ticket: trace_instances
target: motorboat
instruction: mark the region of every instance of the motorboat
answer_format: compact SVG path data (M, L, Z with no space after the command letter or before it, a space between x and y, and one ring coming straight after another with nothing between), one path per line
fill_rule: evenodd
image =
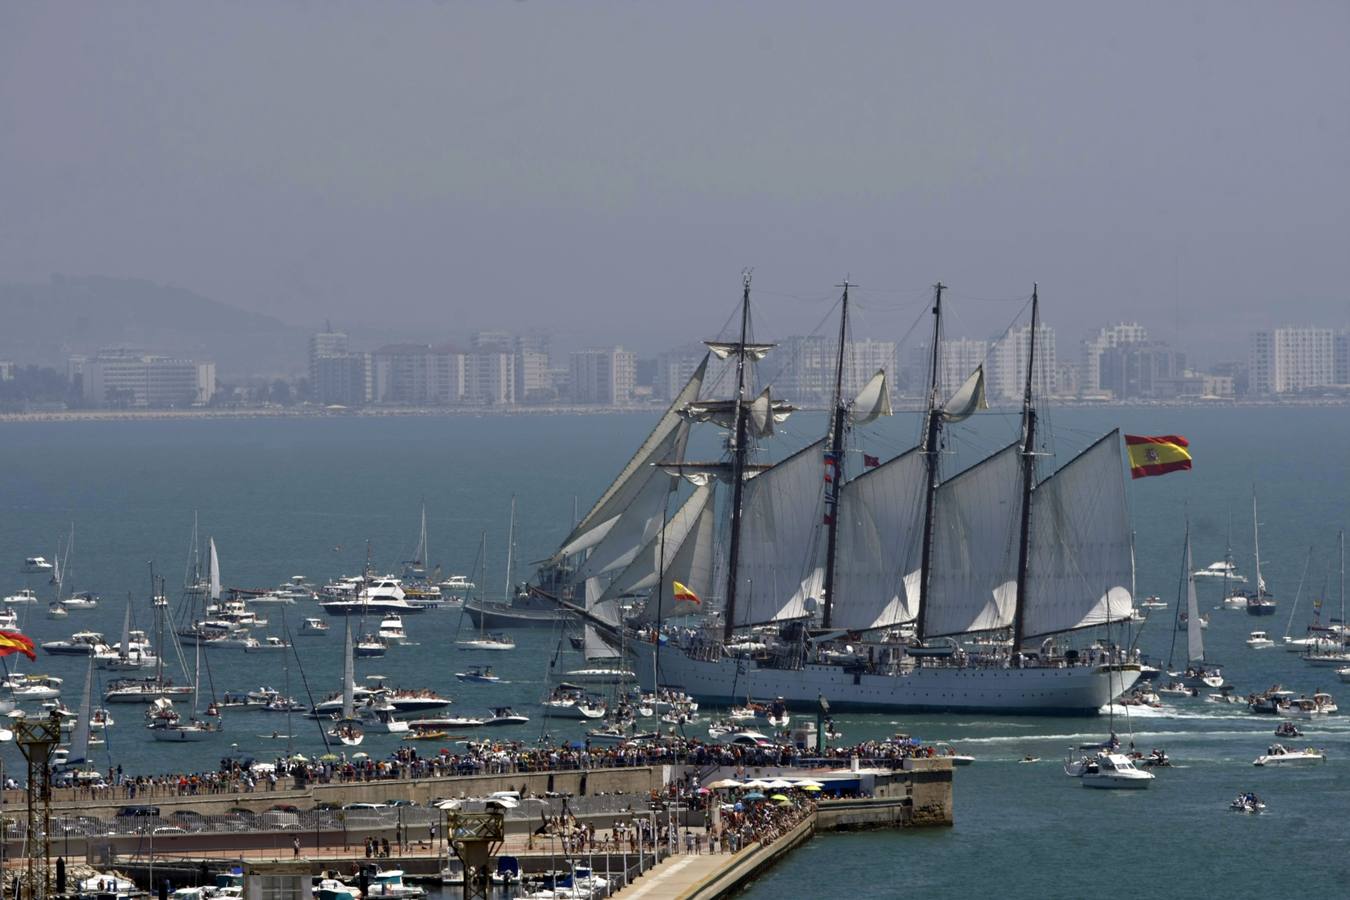
M383 657L388 649L388 644L377 635L368 633L363 635L356 642L353 649L356 658L376 658Z
M630 669L611 667L591 667L566 671L563 677L570 682L581 684L597 684L604 685L626 683L633 683L636 679L635 675Z
M466 575L452 575L437 584L443 593L467 594L469 592L475 590L476 586Z
M1219 560L1206 567L1193 571L1192 576L1196 578L1210 578L1218 580L1225 580L1237 583L1246 583L1247 579L1239 574L1234 563L1230 560Z
M599 698L587 696L580 688L569 684L562 684L540 703L547 718L583 719L600 719L606 715L606 704Z
M1226 610L1236 610L1241 611L1247 608L1248 595L1244 592L1239 591L1228 595L1223 598L1221 602L1221 607Z
M1282 707L1286 707L1296 696L1295 692L1284 689L1278 684L1262 692L1249 695L1247 699L1250 712L1261 714L1279 714Z
M513 639L503 634L485 633L476 638L456 641L456 646L463 650L492 651L501 652L514 650L516 645Z
M88 591L74 593L60 601L60 605L64 608L71 611L97 608L99 600L98 596Z
M1146 755L1139 753L1131 754L1131 758L1139 765L1150 768L1172 767L1172 762L1163 749L1154 748Z
M1162 701L1157 692L1149 689L1147 685L1134 687L1129 693L1119 698L1117 702L1127 706L1147 707L1157 709L1162 708Z
M18 617L16 612L12 608L0 606L0 627L9 630L18 630Z
M300 629L300 634L310 636L323 636L328 634L329 630L329 626L324 620L316 618L305 618Z
M62 678L41 674L26 674L14 673L0 685L7 690L17 703L29 700L39 701L57 698L60 694Z
M54 602L48 605L48 610L46 614L46 618L57 620L69 617L69 611L59 603Z
M378 705L371 703L356 710L357 717L363 729L372 732L395 734L407 733L410 727L408 722L396 718L396 709L390 705L384 704Z
M490 666L474 666L469 668L467 672L460 672L456 673L457 679L467 682L493 684L501 683L501 677L493 673Z
M39 602L39 598L35 590L28 588L23 588L16 593L4 597L2 602L7 605L20 605L35 604Z
M327 586L319 605L328 615L369 615L395 613L404 614L422 612L421 608L409 603L399 579L387 575L362 584L352 592L348 587L330 594ZM342 585L350 586L352 580L348 580Z
M247 643L243 648L245 652L252 653L279 651L285 651L291 649L291 644L278 636L266 636L262 641L255 639L249 639L252 643Z
M174 685L169 681L160 681L154 678L133 679L127 678L113 681L104 694L104 701L108 703L150 703L161 697L185 697L192 695L193 689L190 685Z
M1338 676L1342 682L1350 683L1350 665L1336 670Z
M1136 768L1129 757L1119 752L1100 751L1094 755L1083 757L1075 761L1066 762L1064 769L1067 775L1079 778L1083 787L1103 789L1147 789L1155 778L1152 773Z
M1217 688L1223 687L1224 681L1221 668L1213 664L1197 663L1187 667L1184 671L1169 673L1182 684L1197 690L1204 687Z
M246 603L258 605L271 605L278 604L291 605L296 602L295 598L289 594L273 591L268 591L258 594L254 594L248 595L244 598Z
M1189 618L1187 612L1181 612L1178 617L1176 627L1177 631L1185 631L1188 627ZM1209 616L1207 613L1200 616L1200 627L1207 630L1209 626Z
M1281 722L1274 732L1275 736L1285 738L1298 738L1303 736L1303 733L1293 721L1286 720Z
M363 705L378 694L399 713L413 713L429 711L446 707L451 701L428 689L416 690L387 688L382 684L386 676L372 675L366 678L375 684L371 687L361 686L354 686L354 702ZM342 710L342 692L338 691L315 706L314 712L318 714L337 713Z
M107 652L111 650L105 642L102 633L91 631L82 631L72 634L70 639L44 642L41 646L44 652L54 655L90 656L102 652Z
M525 724L529 721L529 717L516 713L509 707L492 708L490 715L481 721L481 725L485 727Z
M1247 646L1251 649L1267 649L1272 647L1276 644L1265 631L1257 630L1251 632L1246 642Z
M953 766L967 766L973 764L975 757L969 754L965 754L958 752L956 748L949 744L944 742L937 742L933 745L935 758L944 758L949 760Z
M1301 750L1289 750L1281 744L1277 743L1268 747L1267 753L1257 757L1254 762L1254 766L1282 766L1320 764L1326 762L1326 758L1323 752L1309 748Z
M328 732L329 736L338 738L344 746L359 746L364 741L364 732L357 724L350 722L344 722L336 725Z
M320 880L314 891L315 900L362 900L363 896L361 891L358 887L350 886L336 879L326 878Z
M51 573L54 569L54 565L41 556L33 556L25 558L22 571L29 574L46 573Z
M1158 596L1154 595L1146 598L1138 604L1145 609L1162 609L1168 606L1167 602L1162 600Z
M405 884L403 880L404 870L380 870L376 865L368 868L363 872L368 879L367 900L374 898L385 898L385 900L417 900L426 896L426 892L423 888Z
M378 629L378 638L387 643L403 643L407 638L402 619L398 614L390 614L383 618Z
M1266 810L1266 804L1258 796L1251 792L1247 792L1237 796L1230 804L1231 811L1247 814L1258 814Z

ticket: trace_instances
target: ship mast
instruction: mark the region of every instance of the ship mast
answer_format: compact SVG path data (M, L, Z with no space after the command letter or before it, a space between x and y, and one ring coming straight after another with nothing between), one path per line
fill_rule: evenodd
M734 630L736 594L745 465L748 451L747 422L748 406L745 402L746 358L746 343L748 338L751 273L746 272L743 277L743 289L740 340L736 347L736 391L735 398L732 473L733 492L730 519L731 532L728 558L727 593L724 610L724 639L730 641Z
M1035 357L1036 331L1038 324L1038 286L1034 285L1033 290L1026 377L1023 410L1023 426L1022 461L1023 467L1020 534L1013 629L1013 641L1011 649L1014 658L1019 653L1024 634L1024 612L1026 601L1025 591L1029 551L1031 516L1031 497L1035 474L1034 446L1036 417L1032 394Z
M916 636L920 642L924 641L931 567L935 492L937 488L940 434L942 418L938 403L939 356L941 325L941 299L945 286L940 282L934 286L935 296L932 312L934 320L931 355L930 387L925 439L923 444L926 466L925 506L920 579L920 601L916 624Z
M823 586L823 607L822 626L827 629L831 627L837 547L837 525L839 492L841 486L845 421L847 410L842 397L842 387L850 284L847 277L842 285L841 313L830 434L830 445L826 458L826 468L829 478L825 494L825 524L827 531L827 547Z

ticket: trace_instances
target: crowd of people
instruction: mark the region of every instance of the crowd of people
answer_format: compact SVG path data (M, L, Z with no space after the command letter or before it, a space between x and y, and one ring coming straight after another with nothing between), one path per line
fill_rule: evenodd
M904 736L817 751L776 744L755 745L721 744L673 735L657 741L603 746L580 742L529 744L522 741L469 741L425 755L413 747L401 747L383 759L330 753L313 760L300 755L263 762L240 755L223 758L217 771L155 775L129 775L118 765L97 782L69 786L75 798L131 800L249 792L324 784L356 783L383 780L411 780L454 776L497 775L665 765L756 767L836 766L857 758L874 767L900 767L906 758L934 756L934 748Z

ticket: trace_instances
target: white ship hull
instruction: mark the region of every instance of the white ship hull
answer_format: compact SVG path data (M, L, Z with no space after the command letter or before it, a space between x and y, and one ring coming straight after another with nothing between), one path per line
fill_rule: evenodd
M677 648L662 648L660 663L662 685L681 688L702 702L738 703L748 696L759 698L783 698L790 706L815 708L821 696L828 700L832 710L927 712L985 712L1022 715L1095 715L1111 700L1133 687L1141 671L1137 664L1012 668L924 666L900 675L851 673L838 666L809 665L797 670L763 668L752 661L725 657L715 661L693 659ZM644 648L645 663L636 666L644 690L654 690L650 651Z

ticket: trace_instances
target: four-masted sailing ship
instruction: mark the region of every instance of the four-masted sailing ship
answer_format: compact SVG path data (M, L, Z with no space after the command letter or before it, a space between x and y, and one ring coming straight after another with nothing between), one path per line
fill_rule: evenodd
M1037 479L1037 417L1033 394L1039 302L1033 291L1020 439L948 478L940 471L944 429L985 407L982 366L946 401L940 396L942 284L935 286L929 389L922 441L890 460L866 460L862 471L850 478L846 443L852 430L892 412L884 372L878 372L855 399L843 397L850 284L843 286L833 397L827 434L772 465L756 462L756 450L794 408L767 389L754 394L753 368L774 346L750 340L750 280L743 284L738 340L706 342L735 378L730 399L699 398L709 359L703 362L625 469L559 548L550 565L569 573L571 588L555 598L584 620L588 634L629 647L643 689L678 688L701 700L731 702L753 695L805 706L826 698L834 709L947 710L1090 715L1131 687L1141 674L1137 660L1105 640L1071 650L1062 635L1126 622L1133 616L1133 564L1118 431L1104 435L1044 480ZM693 463L683 458L691 424L710 423L726 431L724 459ZM650 595L638 614L624 618L621 602L645 590ZM660 623L694 614L702 620L696 628L663 629ZM695 488L671 515L670 503L682 479ZM717 516L716 493L727 495ZM720 611L710 608L720 586Z

